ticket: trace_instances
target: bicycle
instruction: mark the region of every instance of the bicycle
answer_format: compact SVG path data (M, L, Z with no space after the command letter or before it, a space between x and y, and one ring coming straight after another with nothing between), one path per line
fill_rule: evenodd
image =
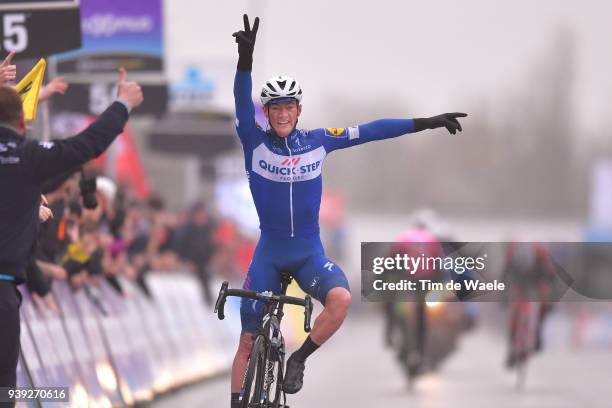
M282 388L284 378L285 360L285 345L280 326L283 315L283 304L291 304L304 307L304 330L309 333L313 306L310 295L306 295L304 299L286 296L286 291L293 278L287 273L281 273L281 295L276 295L269 291L259 293L254 291L239 289L228 289L228 282L223 282L216 302L214 311L220 320L224 319L224 309L226 298L230 296L247 298L263 302L265 306L263 320L260 328L253 336L253 343L239 398L242 408L290 408L286 403L286 395Z
M398 359L408 382L408 387L412 389L418 377L429 371L430 355L426 344L428 339L428 320L429 318L425 298L426 293L420 293L414 300L403 306L405 307L400 328L401 340L398 350Z
M517 375L516 388L520 390L524 388L526 380L528 360L538 349L536 332L539 318L538 314L540 305L536 302L515 301L511 306L510 348L507 365L517 370Z
M397 355L398 361L407 380L408 389L412 389L420 376L427 373L435 372L446 358L456 349L458 338L465 329L464 312L460 304L447 302L453 295L446 293L433 295L422 293L409 303L397 304L402 309L396 314L398 336L392 342Z

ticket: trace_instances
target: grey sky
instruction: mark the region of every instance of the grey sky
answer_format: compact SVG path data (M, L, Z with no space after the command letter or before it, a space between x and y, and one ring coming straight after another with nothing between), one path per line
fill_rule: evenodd
M534 65L552 49L556 34L562 26L575 34L576 68L576 107L582 129L594 129L601 126L612 105L612 57L610 16L612 6L604 0L571 1L537 0L490 1L484 0L372 1L333 0L285 1L239 1L165 0L167 74L176 81L187 64L200 65L217 79L221 102L227 106L231 101L231 82L236 53L230 34L241 27L241 15L243 11L263 17L255 55L254 83L256 87L269 76L282 72L297 77L305 90L303 123L307 126L343 126L348 124L335 122L330 95L366 110L371 104L373 113L380 97L389 97L396 105L391 113L412 116L432 114L447 110L468 109L478 101L494 104L499 97L525 86ZM372 119L362 116L356 120Z

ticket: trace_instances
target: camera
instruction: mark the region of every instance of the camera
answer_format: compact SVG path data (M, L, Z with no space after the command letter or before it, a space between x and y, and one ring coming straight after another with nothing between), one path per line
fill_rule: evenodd
M98 205L96 194L97 185L95 176L91 177L87 177L84 171L81 171L81 179L79 183L80 192L82 199L84 207L88 209L95 209Z

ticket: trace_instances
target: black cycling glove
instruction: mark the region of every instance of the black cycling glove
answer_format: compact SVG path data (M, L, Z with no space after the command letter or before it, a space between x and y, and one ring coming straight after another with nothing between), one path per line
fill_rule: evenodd
M247 14L243 14L244 29L232 34L238 44L238 49L239 57L237 67L240 71L248 72L252 70L253 54L254 47L259 24L259 18L256 16L252 29L250 26Z
M414 119L415 132L421 131L425 129L433 129L441 127L445 127L451 134L455 134L458 131L462 131L461 125L457 119L459 117L465 117L468 115L465 113L454 112L456 113L447 113L428 118L422 118Z

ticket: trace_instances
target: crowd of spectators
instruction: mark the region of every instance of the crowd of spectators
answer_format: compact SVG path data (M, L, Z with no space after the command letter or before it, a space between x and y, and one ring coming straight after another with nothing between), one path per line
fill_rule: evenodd
M36 117L38 102L66 92L69 84L62 78L52 79L40 90L31 83L18 91L14 86L16 67L12 62L15 53L11 52L0 64L0 181L3 193L0 197L0 223L2 227L0 251L0 312L4 335L0 337L0 387L16 387L22 328L20 308L24 295L17 286L25 282L35 303L61 314L57 295L65 288L56 281L65 281L73 291L83 291L100 308L99 296L110 295L107 290L94 290L106 281L119 295L128 296L127 280L131 280L149 299L157 296L149 288L147 274L153 272L175 274L187 271L196 275L201 283L203 302L212 308L214 293L213 274L221 274L226 279L240 280L255 248L252 241L243 237L231 221L214 217L205 202L194 203L188 210L170 211L160 197L144 193L131 184L120 185L97 170L94 159L99 158L125 129L131 111L141 105L144 99L140 85L128 79L125 68L118 69L116 99L90 124L77 134L58 140L40 140L29 121ZM0 407L14 407L14 401L0 402ZM53 291L54 282L60 287Z
M80 168L75 168L45 183L41 199L40 216L41 225L39 230L36 256L30 260L27 270L27 285L37 301L43 300L52 308L56 307L50 293L53 279L68 280L74 291L88 284L95 284L100 279L106 279L117 291L122 292L119 275L134 280L145 293L150 296L144 276L151 271L172 271L187 270L195 274L201 283L205 301L211 304L214 291L210 284L213 273L239 280L248 266L255 244L240 234L236 225L229 220L215 220L205 202L196 203L186 211L169 212L161 198L154 196L146 200L139 199L127 186L119 186L112 180L104 176L86 173ZM64 94L69 86L61 76L50 80L40 91L40 101L45 101L55 94ZM16 77L16 67L10 63L15 53L11 53L0 66L0 85L10 84Z
M86 285L96 285L101 278L107 280L118 293L123 293L120 276L135 281L147 296L151 296L145 277L152 271L167 273L186 271L195 274L201 283L204 302L211 304L216 291L211 285L212 275L219 275L225 279L239 280L245 272L254 248L253 241L241 235L236 225L231 221L214 217L205 202L197 202L184 211L169 211L160 197L154 196L146 200L139 199L125 186L118 185L109 178L76 170L45 183L40 213L41 226L39 230L36 256L28 265L28 287L38 301L43 301L55 309L53 297L49 295L53 280L67 280L74 291Z
M145 293L150 296L145 277L150 271L171 272L186 270L196 275L201 283L205 302L212 303L215 290L211 285L211 277L215 274L239 281L248 267L254 248L254 242L242 235L232 220L218 219L212 214L211 207L200 201L182 211L169 211L160 197L154 195L147 199L141 199L127 186L119 185L109 178L96 173L95 167L87 165L88 169L74 168L43 184L39 218L40 222L35 257L30 259L27 269L27 285L37 302L44 301L50 308L56 308L53 298L50 294L53 280L67 280L74 291L105 278L118 292L123 293L119 276L134 280ZM41 90L38 100L45 101L55 94L64 94L69 86L62 77L50 79ZM16 66L12 64L13 52L0 65L0 85L10 85L16 78Z

